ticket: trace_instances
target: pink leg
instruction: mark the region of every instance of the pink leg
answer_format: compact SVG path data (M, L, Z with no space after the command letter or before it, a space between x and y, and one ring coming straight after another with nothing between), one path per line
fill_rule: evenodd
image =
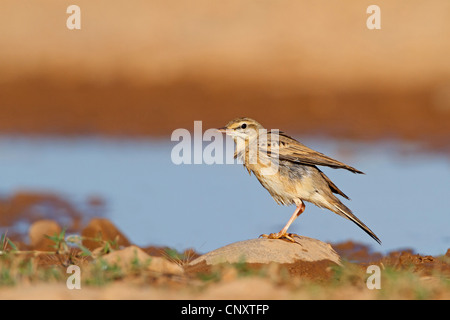
M287 223L280 232L276 233L272 233L268 235L263 234L262 237L270 239L275 239L286 238L294 242L295 242L293 238L288 233L287 235L287 231L289 227L300 214L304 212L305 208L305 205L301 200L300 203L297 207L295 211Z

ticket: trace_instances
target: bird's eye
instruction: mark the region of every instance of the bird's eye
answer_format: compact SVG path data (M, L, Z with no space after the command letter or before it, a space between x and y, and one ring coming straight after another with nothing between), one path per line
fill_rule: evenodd
M244 122L241 126L242 129L246 129L247 128L247 124L245 123Z

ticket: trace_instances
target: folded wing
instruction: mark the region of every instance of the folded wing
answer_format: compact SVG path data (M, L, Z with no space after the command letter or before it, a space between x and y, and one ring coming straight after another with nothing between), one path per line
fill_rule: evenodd
M263 150L265 149L268 154L272 154L276 151L280 160L284 160L306 165L310 165L327 166L335 169L340 168L348 170L354 173L363 174L363 172L314 150L304 145L282 132L268 131L266 141L259 142L259 147ZM274 149L278 143L278 150Z

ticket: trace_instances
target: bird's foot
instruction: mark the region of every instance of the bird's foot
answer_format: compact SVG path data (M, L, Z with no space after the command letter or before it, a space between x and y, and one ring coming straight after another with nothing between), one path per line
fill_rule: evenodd
M295 236L295 234L289 233L283 233L279 232L277 233L271 233L268 235L266 234L262 234L258 237L262 238L271 239L284 239L288 240L292 242L296 242L293 237Z

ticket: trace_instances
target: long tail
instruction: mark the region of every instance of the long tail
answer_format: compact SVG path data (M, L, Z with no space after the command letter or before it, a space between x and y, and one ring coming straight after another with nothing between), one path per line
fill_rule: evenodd
M333 209L330 208L331 210L339 215L352 221L356 224L363 230L371 237L380 244L381 244L381 240L375 235L373 231L369 228L353 214L351 210L342 203L336 198L337 202L335 202L334 207Z

